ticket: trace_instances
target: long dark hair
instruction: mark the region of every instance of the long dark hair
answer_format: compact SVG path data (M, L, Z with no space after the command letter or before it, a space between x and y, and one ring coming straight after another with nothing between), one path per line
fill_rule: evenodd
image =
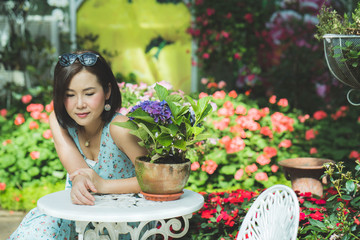
M54 109L57 119L60 125L64 128L74 127L78 127L78 125L68 114L65 108L64 101L66 92L72 79L75 75L83 70L85 70L95 75L102 87L105 94L109 91L109 84L111 88L111 94L108 100L105 102L111 105L111 111L103 111L101 116L102 120L106 123L110 122L114 115L117 110L120 109L122 101L121 100L121 94L117 83L113 73L110 67L104 58L97 52L88 50L89 51L77 51L73 53L78 54L88 52L94 53L100 56L94 66L84 66L77 60L72 64L66 67L60 65L59 62L56 64L54 72L54 78L53 97Z

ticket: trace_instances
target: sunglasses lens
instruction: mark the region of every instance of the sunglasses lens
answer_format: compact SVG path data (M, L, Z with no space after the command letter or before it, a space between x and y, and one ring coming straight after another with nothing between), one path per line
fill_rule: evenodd
M77 57L77 55L73 54L63 54L62 56L61 54L59 61L60 65L61 65L65 67L70 65L73 64Z
M85 66L93 66L96 62L98 57L99 56L93 53L85 53L78 56L80 62Z

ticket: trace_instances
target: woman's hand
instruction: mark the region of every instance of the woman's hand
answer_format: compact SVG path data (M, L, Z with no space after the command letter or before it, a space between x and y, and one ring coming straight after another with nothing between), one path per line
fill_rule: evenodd
M96 186L101 186L103 179L93 170L89 168L82 168L77 170L70 175L70 180L71 180L73 184L71 192L71 197L73 204L90 205L94 205L95 198L94 198L90 192L98 192Z

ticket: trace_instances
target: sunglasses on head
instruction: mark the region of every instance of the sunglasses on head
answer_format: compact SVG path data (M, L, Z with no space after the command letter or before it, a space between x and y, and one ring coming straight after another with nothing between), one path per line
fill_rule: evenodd
M70 66L72 64L78 59L80 63L84 66L91 66L95 65L99 56L99 55L89 52L85 52L87 53L76 54L70 53L66 53L60 56L59 57L59 64L64 67Z

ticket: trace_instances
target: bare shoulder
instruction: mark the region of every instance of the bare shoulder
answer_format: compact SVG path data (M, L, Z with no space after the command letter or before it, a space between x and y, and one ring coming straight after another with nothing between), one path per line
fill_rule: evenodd
M115 122L126 122L129 118L126 116L122 115L118 115L114 117L112 121L112 123Z
M112 121L111 120L110 129L110 133L113 139L115 140L115 138L124 137L129 135L129 129L124 128L113 124L113 123L120 122L125 122L129 120L129 118L125 116L121 115L117 115L119 116L114 117Z

